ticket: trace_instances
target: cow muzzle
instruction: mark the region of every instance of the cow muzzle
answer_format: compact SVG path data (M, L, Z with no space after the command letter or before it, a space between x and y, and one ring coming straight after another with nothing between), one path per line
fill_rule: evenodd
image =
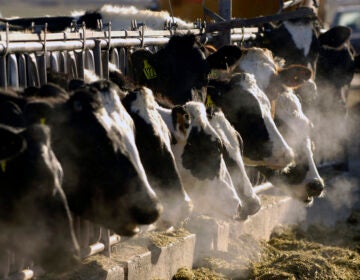
M319 179L314 179L312 180L306 184L306 190L309 197L320 197L323 192L324 188L324 184L323 180Z

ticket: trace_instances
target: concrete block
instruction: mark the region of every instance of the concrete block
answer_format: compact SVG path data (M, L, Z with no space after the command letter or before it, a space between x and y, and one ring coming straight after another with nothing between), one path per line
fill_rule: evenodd
M163 247L158 247L154 246L151 250L152 260L152 264L151 279L171 279L175 274L179 268L183 267L192 268L194 259L195 247L195 234L191 234L189 235Z
M262 203L262 207L259 212L254 215L249 217L245 222L234 222L230 224L230 235L235 238L245 234L251 235L253 238L257 239L268 240L274 228L279 225L291 224L295 224L304 219L306 214L305 207L302 203L295 200L287 196L279 195L261 195Z
M141 237L129 239L125 242L119 243L113 246L112 250L111 259L121 264L125 272L125 280L144 280L159 279L170 280L180 267L186 267L191 268L193 264L195 248L195 234L188 234L180 237L153 232ZM160 240L162 236L164 244L160 246L156 246L154 242L152 241L151 236Z
M228 248L229 240L229 222L221 221L211 217L207 216L201 215L192 218L186 226L188 230L196 235L195 254L194 258L195 263L200 259L207 256L212 255L214 251L222 251L227 252Z

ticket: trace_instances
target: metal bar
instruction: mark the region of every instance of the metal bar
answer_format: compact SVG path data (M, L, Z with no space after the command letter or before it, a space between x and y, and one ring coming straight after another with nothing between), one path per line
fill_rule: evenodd
M264 192L268 190L273 188L275 186L272 183L268 182L261 184L253 187L253 188L255 192L255 193L260 194L258 193Z
M226 21L230 21L232 17L232 0L219 0L219 12L220 16L226 20ZM221 35L222 39L222 44L225 45L229 45L231 42L231 38L230 29L227 30L225 30Z
M19 86L19 74L18 67L17 58L15 54L10 54L7 61L8 63L7 67L8 71L8 85L11 87L18 88Z
M0 55L0 87L8 88L7 87L7 62L6 64L7 57L6 55L2 55L1 57Z
M306 17L311 18L316 18L315 13L310 9L303 9L301 10L292 11L274 15L245 19L235 19L224 22L221 22L207 25L205 30L208 32L223 31L231 29L237 27L244 27L257 26L257 25L276 21L287 20L297 18L302 18Z
M27 70L26 58L24 54L19 54L18 57L18 61L19 79L19 86L24 88L27 87L27 74L26 68Z
M94 53L95 67L95 71L96 75L98 75L101 79L103 76L102 61L101 44L101 40L96 40L95 42Z

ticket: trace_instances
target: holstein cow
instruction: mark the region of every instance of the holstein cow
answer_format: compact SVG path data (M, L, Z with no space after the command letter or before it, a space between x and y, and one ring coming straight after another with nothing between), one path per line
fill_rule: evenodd
M346 137L346 131L341 128L346 126L344 118L346 110L345 104L347 91L355 71L359 71L359 55L354 54L353 50L349 42L351 31L348 27L342 26L336 26L322 33L320 29L320 24L316 17L294 19L281 22L276 26L267 25L265 29L260 33L256 41L258 46L266 47L273 51L275 55L284 58L287 64L298 63L311 67L314 73L313 80L314 78L317 88L317 98L309 98L309 87L306 92L302 89L296 92L301 98L305 112L314 123L317 133L313 136L318 147L317 152L317 156L319 160L333 159L343 152L343 148ZM332 123L341 123L336 130L332 129ZM303 93L308 93L305 98ZM287 45L282 43L287 41Z
M284 182L288 184L290 189L297 192L296 196L300 197L303 200L308 200L308 197L317 196L321 194L324 187L323 181L319 175L315 165L311 149L310 130L311 123L304 114L299 99L294 94L294 88L302 86L303 82L311 77L311 71L300 65L290 65L284 68L274 59L271 52L266 49L253 47L241 50L241 56L235 64L233 72L242 71L253 74L259 86L273 102L273 112L275 117L275 121L282 134L287 142L295 152L295 164L287 169L286 172L278 173L265 168L259 168L270 180L279 184ZM229 52L230 47L224 47L218 51ZM299 138L299 142L294 141Z
M240 135L225 117L221 109L211 106L207 109L208 113L208 118L211 125L218 134L224 146L223 154L224 160L231 176L232 181L237 192L241 200L242 204L240 215L240 219L245 220L250 215L257 213L261 207L260 199L255 192L246 171L242 156L242 152L243 142Z
M61 271L68 268L79 261L79 247L74 232L73 221L65 194L62 188L63 170L54 153L51 146L50 131L48 126L37 124L20 128L16 128L0 123L0 202L1 206L0 215L0 224L1 228L0 239L1 248L0 257L0 267L5 269L8 262L8 252L15 253L16 258L23 258L28 261L33 261L47 271Z
M266 166L273 169L284 169L293 163L294 157L293 151L286 142L278 130L272 118L270 101L263 91L258 87L257 82L253 75L248 73L237 73L230 75L228 79L212 79L209 84L208 91L208 95L212 103L221 108L227 118L234 127L240 134L244 141L244 161L246 165L255 166Z
M275 172L269 169L261 167L258 169L275 185L281 187L292 196L309 204L313 201L313 197L317 197L322 195L324 188L324 182L318 171L314 160L313 151L313 145L311 137L312 123L303 112L299 98L290 90L284 92L277 98L276 102L275 121L280 131L286 140L293 149L295 154L295 165L290 167L284 172Z
M229 220L229 219L238 218L242 207L241 201L237 194L224 160L223 155L223 145L219 136L208 121L204 104L195 101L191 101L182 106L177 106L171 109L167 109L159 106L158 109L165 122L168 126L174 138L172 147L185 189L194 203L194 213L199 214L203 214L218 218Z
M52 99L43 98L27 104L26 109L30 117L37 121L46 120L53 129L53 140L55 152L64 169L64 190L68 198L70 207L74 214L111 229L121 235L132 235L136 233L138 224L150 224L156 221L160 215L162 208L155 193L150 186L135 143L134 124L131 118L122 105L118 95L112 91L99 91L94 87L84 87L73 92L66 101L56 102Z
M164 207L164 210L160 218L161 225L157 224L158 226L179 226L184 220L190 216L192 205L189 197L184 189L171 147L171 136L168 128L164 122L156 108L157 106L151 90L144 87L125 93L121 101L124 106L134 121L135 129L135 141L139 152L140 158L151 186L155 191ZM116 85L108 81L98 81L91 84L101 91L113 91L118 92L119 90Z

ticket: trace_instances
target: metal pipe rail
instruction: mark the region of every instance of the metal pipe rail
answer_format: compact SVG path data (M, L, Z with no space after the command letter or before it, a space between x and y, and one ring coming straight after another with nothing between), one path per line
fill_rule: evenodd
M32 34L13 32L0 32L0 55L21 52L39 52L44 51L44 45L48 51L54 51L77 50L84 48L91 49L95 47L95 41L99 39L101 48L128 47L132 47L156 45L163 45L167 43L170 37L174 34L185 34L190 32L196 35L205 35L201 29L192 29L191 30L161 31L111 31L111 35L109 36L110 31L98 32L89 31L72 33L50 33ZM232 40L247 40L254 37L254 34L259 30L256 28L247 28L245 29L237 28L232 30Z

